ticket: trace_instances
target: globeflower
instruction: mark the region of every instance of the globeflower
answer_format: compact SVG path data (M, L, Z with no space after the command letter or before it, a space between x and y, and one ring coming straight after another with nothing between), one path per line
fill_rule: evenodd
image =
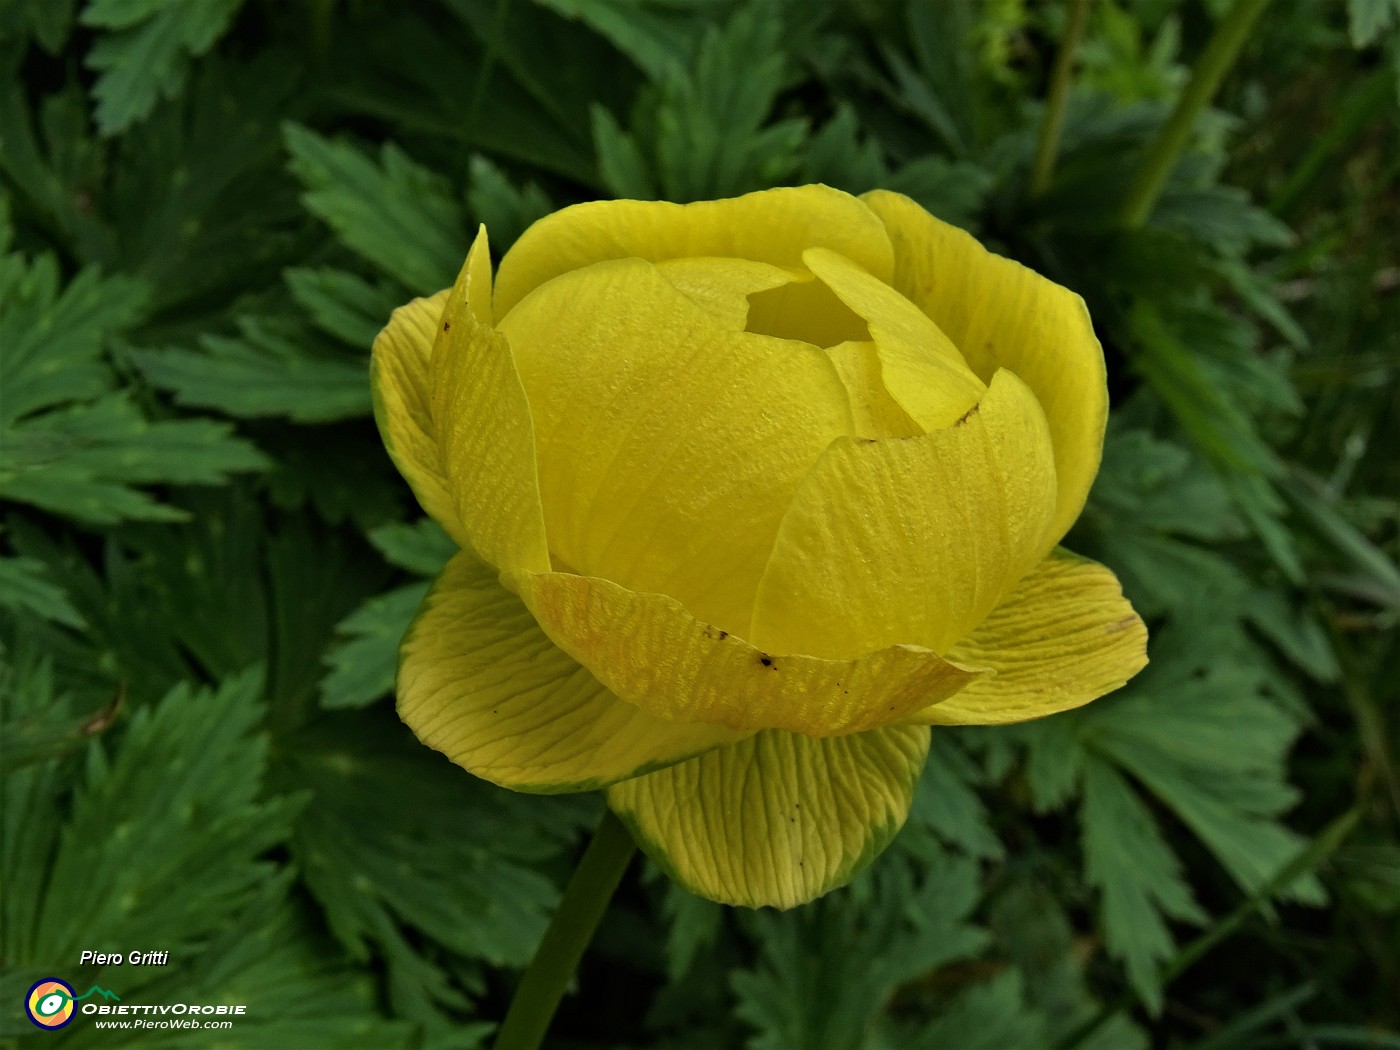
M493 271L483 227L453 288L399 307L375 343L372 368L377 421L389 452L423 507L459 545L401 643L398 712L421 740L476 775L517 791L605 791L608 804L654 861L687 889L730 905L793 907L844 883L882 851L905 821L931 736L939 726L1020 722L1079 706L1120 686L1145 665L1145 630L1108 569L1056 547L1081 510L1099 465L1108 405L1103 357L1083 300L890 192L854 197L818 184L688 205L620 200L571 206L532 225Z

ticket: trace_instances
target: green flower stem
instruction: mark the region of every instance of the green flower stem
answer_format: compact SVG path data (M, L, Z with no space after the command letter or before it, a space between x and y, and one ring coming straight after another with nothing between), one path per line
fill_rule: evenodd
M1039 197L1048 189L1054 168L1076 54L1087 19L1089 0L1071 0L1069 19L1053 65L1031 176L1030 191L1032 197Z
M1254 23L1271 0L1236 0L1235 4L1218 26L1192 70L1190 77L1171 115L1151 145L1130 186L1119 213L1119 226L1128 229L1139 228L1146 222L1176 161L1187 145L1196 118L1213 97L1232 66Z
M562 899L515 994L494 1045L494 1050L538 1050L569 981L637 848L629 832L613 812L608 809L567 886Z

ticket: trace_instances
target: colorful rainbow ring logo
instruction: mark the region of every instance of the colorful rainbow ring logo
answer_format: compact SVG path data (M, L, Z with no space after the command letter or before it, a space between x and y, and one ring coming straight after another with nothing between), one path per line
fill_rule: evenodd
M51 1030L62 1028L71 1022L75 1011L74 1003L75 995L73 988L65 982L56 978L46 978L34 984L29 991L25 1003L27 1015L34 1024L42 1029Z

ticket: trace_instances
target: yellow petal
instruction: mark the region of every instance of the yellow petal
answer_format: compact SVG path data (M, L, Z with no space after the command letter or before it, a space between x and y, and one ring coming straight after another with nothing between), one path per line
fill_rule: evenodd
M998 372L979 405L960 425L912 438L872 441L846 438L834 444L806 477L785 517L759 590L751 636L759 647L778 652L800 651L840 660L903 643L943 652L980 622L1040 559L1055 500L1054 470L1046 421L1033 395L1014 374Z
M920 727L898 727L821 740L784 732L766 732L651 774L614 785L607 792L608 802L650 857L683 887L709 899L732 905L789 908L811 900L848 882L886 847L904 823L929 746L929 731Z
M707 313L722 327L736 332L745 330L749 313L749 295L789 283L796 276L789 271L771 264L738 259L700 257L659 261L655 266L679 291Z
M692 257L735 257L798 270L802 251L813 246L829 247L852 259L877 276L887 280L893 272L890 244L880 220L855 197L823 185L769 189L732 199L685 204L624 200L591 202L567 208L541 219L523 234L501 262L495 290L496 317L503 317L529 292L561 274L602 261L633 257L656 261Z
M370 373L375 418L389 455L426 512L459 544L466 543L466 535L459 521L443 469L431 408L430 359L439 321L450 291L444 290L428 298L418 298L396 309L373 343Z
M399 714L421 740L477 776L516 790L543 792L590 790L700 753L711 747L741 739L744 734L714 726L688 725L659 719L612 695L590 673L552 644L517 597L501 587L495 572L464 550L449 562L431 589L402 646L397 686Z
M556 563L577 572L677 598L699 618L738 633L746 630L758 581L785 508L805 473L830 442L853 426L843 388L827 355L816 347L722 328L646 260L630 259L602 263L558 277L523 300L500 325L515 354L533 416L547 534Z
M486 234L482 227L443 311L431 362L432 416L436 425L444 472L460 525L471 547L492 566L539 571L549 567L536 467L533 429L528 405L507 340L482 319L485 302L489 302L490 266Z
M980 679L948 701L918 713L913 720L930 724L1002 724L1029 720L1082 705L1122 686L1146 665L1146 628L1123 595L1114 574L1103 566L1059 549L1028 576L988 618L950 652L951 657L996 669L997 675Z
M895 402L926 431L950 426L978 402L987 387L968 367L948 337L908 299L840 255L826 249L811 249L803 255L808 267L851 310L865 320L879 354L884 385Z
M956 692L983 672L959 667L922 648L896 645L853 660L830 660L804 655L777 655L759 650L738 636L695 619L674 598L630 591L610 581L564 573L505 574L502 581L520 594L548 636L617 695L658 716L684 722L702 722L746 730L775 727L819 737L857 732L892 722Z
M862 198L881 216L895 245L896 267L894 286L924 310L955 343L972 369L986 381L1000 367L1014 372L1028 384L1045 410L1054 442L1059 491L1050 544L1061 538L1080 513L1100 462L1108 405L1104 357L1082 298L1013 261L988 252L968 233L936 219L906 196L877 190Z
M925 432L892 397L885 386L879 351L872 341L848 341L829 348L828 353L847 391L854 424L853 435L862 438L913 437Z

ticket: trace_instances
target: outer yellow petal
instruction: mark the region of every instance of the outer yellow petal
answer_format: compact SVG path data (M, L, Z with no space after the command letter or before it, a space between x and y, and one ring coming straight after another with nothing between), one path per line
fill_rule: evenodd
M836 736L887 724L956 692L983 672L951 664L927 649L898 645L851 660L830 660L804 655L777 655L759 650L741 638L695 619L677 601L665 595L633 592L610 581L564 573L506 574L502 580L521 595L548 636L619 696L656 715L685 722L704 722L739 729L779 728L815 736Z
M828 356L816 347L721 328L711 316L679 291L649 262L631 259L606 262L561 276L524 299L500 325L514 351L533 416L547 532L555 563L635 589L672 595L699 618L738 633L747 629L755 589L785 508L807 470L832 440L852 430L846 396Z
M835 295L866 322L880 358L884 385L893 399L926 431L950 426L978 402L987 387L974 375L948 337L908 299L838 254L825 249L813 249L803 254L808 267Z
M429 372L432 349L449 291L444 290L430 297L416 299L394 311L388 324L375 339L371 358L370 373L375 418L387 451L425 511L459 544L466 543L465 531L459 521L444 473L431 410L432 397Z
M732 199L685 204L626 200L590 202L567 208L541 219L523 234L501 262L495 290L496 317L502 317L535 288L564 273L602 261L635 257L654 261L692 257L736 257L798 270L803 250L817 245L841 252L884 280L894 272L889 240L879 219L857 198L823 185L767 189Z
M955 343L973 370L986 381L999 367L1013 371L1029 385L1044 408L1054 441L1059 493L1050 544L1062 537L1081 510L1100 463L1108 406L1104 357L1082 298L1009 259L989 253L968 233L934 218L907 196L876 190L862 198L881 216L896 247L895 287L922 308Z
M716 745L741 739L744 734L716 726L690 725L659 719L612 695L586 670L552 644L519 599L501 586L494 571L463 551L444 568L403 641L398 679L398 710L420 739L474 774L511 789L542 792L590 790L698 754Z
M534 437L530 411L507 340L482 319L489 299L490 267L486 233L482 227L442 313L431 363L432 416L435 422L444 472L460 525L471 547L487 562L502 569L544 570L550 566L535 461Z
M950 652L951 657L996 669L997 675L980 679L947 702L918 712L913 721L934 724L999 724L1025 721L1082 705L1122 686L1146 665L1146 629L1107 568L1059 549L1032 572L984 622Z
M901 726L822 741L785 732L767 732L658 772L614 785L607 793L608 801L649 856L681 885L704 897L731 905L794 907L846 883L884 849L904 823L929 745L928 729Z
M831 658L849 658L904 642L943 652L980 622L1040 559L1055 502L1054 470L1046 421L1033 395L1014 374L999 371L981 402L961 424L914 438L868 441L845 439L834 443L804 481L784 519L759 591L751 637L763 648L777 652L803 651Z

